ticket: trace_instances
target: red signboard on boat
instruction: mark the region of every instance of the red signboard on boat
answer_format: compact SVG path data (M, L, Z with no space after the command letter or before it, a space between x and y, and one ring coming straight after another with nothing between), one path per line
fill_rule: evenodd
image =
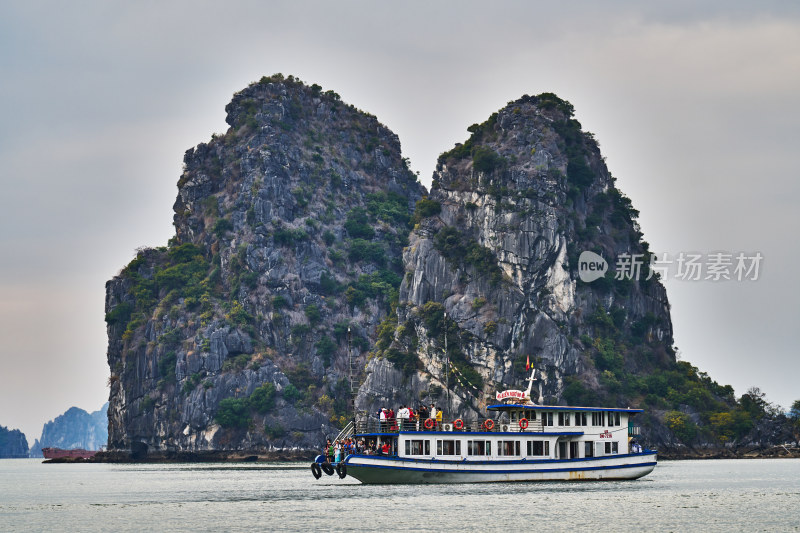
M520 399L520 400L525 398L525 394L523 391L515 390L505 390L496 394L496 400L515 399Z

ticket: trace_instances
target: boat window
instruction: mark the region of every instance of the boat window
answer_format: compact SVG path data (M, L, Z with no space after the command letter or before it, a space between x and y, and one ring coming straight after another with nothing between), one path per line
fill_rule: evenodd
M593 457L594 455L594 451L593 442L591 441L585 441L584 444L585 445L584 454L585 457Z
M520 441L498 441L498 456L520 456Z
M592 426L601 426L605 425L605 412L593 412L592 415Z
M478 455L483 456L491 454L491 441L467 441L467 455Z
M551 412L544 412L541 414L542 420L542 426L553 426L553 413Z
M605 454L618 454L618 442L614 441L615 442L605 442Z
M437 455L461 455L461 442L458 440L437 440Z
M527 456L542 456L549 455L549 441L533 440L535 441L527 441Z
M405 443L405 455L430 455L430 440L406 440Z
M566 412L559 412L558 415L558 425L561 426L569 426L570 424L570 413Z
M574 413L575 417L575 426L586 426L587 424L587 417L585 412L578 412Z

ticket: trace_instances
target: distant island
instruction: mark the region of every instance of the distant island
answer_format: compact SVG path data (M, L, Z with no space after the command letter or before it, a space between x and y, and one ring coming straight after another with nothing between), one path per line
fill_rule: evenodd
M69 449L81 448L87 450L99 450L105 448L108 438L108 421L107 416L108 402L100 410L91 413L76 407L72 407L63 414L44 424L40 438L36 440L30 450L30 457L43 457L42 448L50 447L54 448Z
M28 444L25 436L20 430L16 429L11 430L4 426L0 425L0 458L26 458L29 454Z

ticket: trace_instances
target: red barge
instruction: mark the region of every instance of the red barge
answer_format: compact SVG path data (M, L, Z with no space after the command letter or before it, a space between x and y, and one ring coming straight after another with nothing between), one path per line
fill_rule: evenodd
M99 452L82 449L65 449L46 447L41 450L44 458L49 459L72 458L78 458L87 459L92 457Z

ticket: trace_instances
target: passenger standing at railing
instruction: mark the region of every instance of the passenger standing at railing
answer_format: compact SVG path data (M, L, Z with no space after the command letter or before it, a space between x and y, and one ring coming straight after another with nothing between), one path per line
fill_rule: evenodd
M331 464L334 460L334 447L330 440L331 439L328 439L327 444L327 462Z
M432 402L430 405L430 409L429 416L434 422L434 429L436 429L436 421L437 411L435 406Z
M421 404L417 410L418 420L418 429L424 428L425 421L429 416L429 412L427 408L424 404Z
M405 405L401 405L400 409L398 411L397 416L399 429L402 430L404 425L408 421L409 417L409 411Z
M440 430L441 426L442 426L443 414L441 410L440 409L436 409L436 422L437 430Z
M323 451L322 455L325 457L325 461L329 463L332 462L332 457L331 449L332 447L330 439L327 439L326 445L324 446L322 451Z
M384 406L379 412L380 426L380 430L381 432L385 432L387 427L387 414L388 414L387 410Z
M387 423L389 427L390 430L394 431L397 429L396 426L396 419L394 410L390 407L388 410L387 415Z
M337 441L336 439L334 446L335 456L335 462L337 463L341 462L342 454L342 448L341 444L338 439Z

